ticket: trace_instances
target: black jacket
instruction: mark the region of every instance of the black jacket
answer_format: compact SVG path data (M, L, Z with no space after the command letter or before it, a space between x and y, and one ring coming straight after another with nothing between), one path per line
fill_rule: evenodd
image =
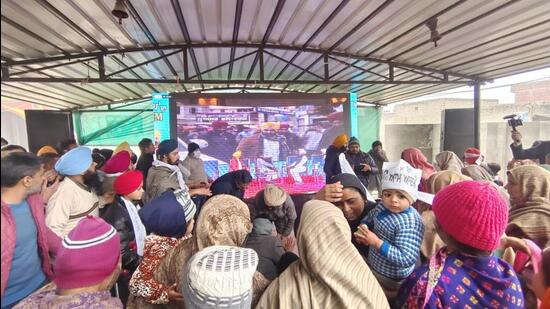
M348 151L346 154L346 158L350 165L353 169L356 175L366 188L368 188L369 178L370 174L378 174L379 172L378 167L376 163L372 157L367 153L361 151L357 154L353 154ZM370 166L371 170L368 172L364 172L362 164L366 164Z
M528 149L523 149L522 144L516 145L511 143L510 147L512 150L514 159L531 159L533 160L538 159L540 164L544 164L546 155L550 152L550 141L543 141Z
M122 268L129 271L130 275L140 264L142 257L139 256L135 248L135 237L132 223L128 213L124 205L122 205L122 200L121 202L117 196L117 200L113 203L105 205L103 208L100 208L99 213L100 217L113 226L117 231L120 237L120 248L122 264ZM133 243L133 250L129 245Z
M339 161L339 155L345 151L344 148L337 148L331 145L327 148L324 166L324 170L326 177L327 184L331 178L335 175L341 174L341 169Z
M147 179L147 176L149 168L151 167L154 160L154 158L153 154L141 154L139 158L135 169L141 171L144 177L144 179ZM145 182L144 185L145 187Z

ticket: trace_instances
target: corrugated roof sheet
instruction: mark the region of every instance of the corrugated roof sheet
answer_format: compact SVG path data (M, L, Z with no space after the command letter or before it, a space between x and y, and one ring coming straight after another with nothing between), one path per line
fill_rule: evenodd
M7 71L2 71L2 97L17 98L61 108L72 108L148 96L154 91L194 91L216 87L234 86L235 81L252 81L245 86L314 92L357 92L361 101L386 104L460 86L446 83L443 75L423 68L449 72L448 81L465 81L464 75L471 79L491 79L550 66L550 0L492 0L482 1L420 0L410 1L376 0L372 1L300 0L134 0L126 1L130 17L119 24L111 13L115 0L39 0L33 1L1 0L1 51L3 68L9 67L11 81L5 79ZM96 57L98 53L112 53L104 57L105 71L107 75L165 55L172 55L112 76L122 81L95 82L100 70ZM441 36L436 48L430 40L430 31L424 22L433 17L438 19L438 31ZM183 81L186 62L189 77L201 72L203 83ZM31 78L64 78L68 82L38 83ZM261 82L258 48L263 48L263 69L265 82ZM324 52L328 55L329 81L325 80ZM17 60L42 59L34 64L18 65ZM55 65L83 60L88 53L91 57L86 61L50 68ZM390 80L389 62L403 64L392 67L394 80ZM49 57L65 56L65 60L46 62ZM365 84L366 81L393 82L386 84ZM185 60L181 49L186 46L194 46L187 49ZM433 83L413 84L414 81L433 81ZM47 69L20 73L43 67ZM82 58L68 59L77 54ZM140 79L148 81L136 82L131 79ZM219 82L213 86L209 79Z

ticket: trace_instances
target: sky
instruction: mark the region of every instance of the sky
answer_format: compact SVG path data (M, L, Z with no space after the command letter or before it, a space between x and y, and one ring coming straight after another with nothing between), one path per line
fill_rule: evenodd
M481 99L498 99L501 104L515 103L514 95L511 91L511 85L524 82L546 80L550 80L550 68L547 68L538 70L506 77L497 79L481 87ZM399 102L394 104L410 103L434 99L449 98L460 98L473 99L473 87L465 86L462 87L437 93Z

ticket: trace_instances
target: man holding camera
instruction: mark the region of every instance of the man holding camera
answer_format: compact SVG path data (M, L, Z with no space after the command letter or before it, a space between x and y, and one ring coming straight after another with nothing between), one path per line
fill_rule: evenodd
M535 141L530 149L523 149L522 142L521 143L522 136L520 132L516 130L513 130L511 135L513 142L510 146L512 150L514 159L522 160L523 159L527 159L538 160L539 164L549 164L546 162L546 157L550 152L550 141Z

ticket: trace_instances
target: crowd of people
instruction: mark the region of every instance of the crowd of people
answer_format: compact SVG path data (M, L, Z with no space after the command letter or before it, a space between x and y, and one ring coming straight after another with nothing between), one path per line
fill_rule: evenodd
M418 148L403 149L400 160L390 162L380 141L373 142L369 151L363 152L358 138L336 135L327 150L325 163L326 185L302 206L281 187L270 183L253 198L245 199L244 192L253 179L250 172L237 162L234 170L214 180L205 174L200 145L189 143L186 160L181 160L176 139L165 140L156 146L147 137L138 144L141 153L138 158L126 141L113 149L91 149L72 140L42 147L34 154L17 145L2 145L1 174L1 308L546 308L550 307L550 153L547 141L523 150L520 133L514 132L511 148L515 158L506 168L506 179L498 178L500 166L490 163L477 148L467 148L463 154L444 151L436 155L432 164ZM266 127L262 132L268 135L273 128ZM377 200L369 192L377 192Z

